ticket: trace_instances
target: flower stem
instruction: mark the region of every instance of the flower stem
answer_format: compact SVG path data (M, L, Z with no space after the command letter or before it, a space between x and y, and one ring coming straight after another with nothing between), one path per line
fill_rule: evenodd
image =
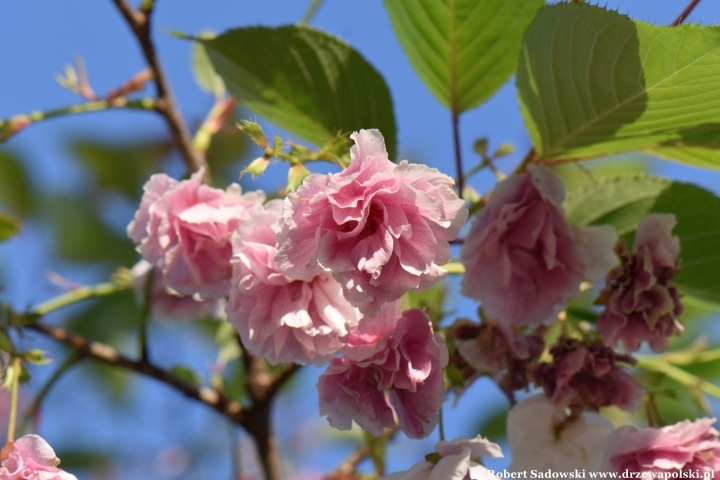
M46 396L63 375L82 358L80 354L74 352L68 356L40 389L29 408L26 410L20 425L21 431L25 429L33 415L36 413Z
M116 99L114 100L96 100L45 111L36 111L25 114L18 115L5 119L0 119L0 143L4 141L22 129L32 124L57 117L74 114L122 108L128 109L152 111L156 109L156 103L154 99L150 98L142 98L135 100Z
M22 365L20 356L13 359L13 375L11 391L11 401L8 428L7 442L10 443L14 441L15 435L17 416L18 394L20 377Z
M440 441L445 441L444 423L443 416L443 410L442 406L439 412L439 420L438 424L439 436Z
M464 175L462 162L461 147L459 127L459 113L453 110L452 117L452 122L454 146L455 159L457 174L458 195L461 199L463 198L464 180Z
M321 6L323 0L312 0L306 11L298 24L302 25L310 24L320 6Z
M91 298L109 295L118 292L126 290L131 286L125 283L111 282L107 282L95 285L80 287L42 303L33 310L33 313L37 315L44 315L52 311L77 302Z

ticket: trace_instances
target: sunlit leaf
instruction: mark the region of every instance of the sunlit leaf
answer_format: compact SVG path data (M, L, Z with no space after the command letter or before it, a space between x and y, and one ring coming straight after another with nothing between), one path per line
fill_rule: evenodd
M486 100L508 80L517 68L522 36L545 0L384 0L396 35L416 71L431 91L446 106L457 113L473 108Z
M517 78L517 86L523 115L539 158L578 158L600 156L627 151L679 146L717 146L720 133L720 97L715 93L720 87L720 28L683 25L672 28L648 24L603 8L582 3L559 3L542 8L525 35Z
M674 279L674 284L682 291L711 302L720 303L720 257L717 253L717 247L720 243L720 198L708 191L691 184L676 182L646 174L631 174L603 178L594 184L570 192L564 205L571 221L580 225L610 224L622 235L634 231L639 221L649 213L674 213L678 222L672 232L680 238L682 267Z
M254 27L231 30L211 40L199 40L205 45L214 68L223 79L227 87L247 108L308 141L320 145L331 139L338 131L347 133L364 128L378 128L383 133L390 156L394 156L396 144L396 127L389 90L380 74L355 50L345 42L324 32L307 27L288 26L278 28Z

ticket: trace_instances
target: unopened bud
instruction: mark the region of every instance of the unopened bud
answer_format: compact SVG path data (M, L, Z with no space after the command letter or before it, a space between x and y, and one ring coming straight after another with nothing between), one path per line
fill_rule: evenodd
M242 173L250 173L253 177L253 179L262 174L266 169L270 163L270 159L264 156L258 158L254 160L244 169Z
M477 153L483 158L485 158L487 154L487 148L488 142L487 138L482 138L477 140L476 140L473 147L476 153Z
M513 145L508 143L502 143L498 148L493 155L493 158L497 158L505 156L510 154L514 152L515 149Z
M254 143L260 147L264 149L268 148L269 143L261 126L256 122L251 121L247 120L243 120L238 124L238 128L250 136Z
M290 167L288 174L288 181L286 191L289 192L296 190L302 183L305 178L310 174L309 170L302 164L297 164Z

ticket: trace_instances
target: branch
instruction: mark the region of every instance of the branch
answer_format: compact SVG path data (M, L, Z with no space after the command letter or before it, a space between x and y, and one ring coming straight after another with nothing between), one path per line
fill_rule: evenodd
M188 397L196 400L207 405L237 424L243 424L246 419L245 412L240 404L229 399L223 394L214 389L195 385L178 376L164 370L147 361L138 361L130 359L120 354L111 346L97 342L87 340L80 336L72 334L59 327L45 325L40 323L32 323L24 327L40 333L70 347L80 356L92 359L113 366L127 369L155 379L179 391Z
M301 368L301 365L295 364L290 364L273 378L273 379L267 390L266 395L270 398L274 397L279 389Z
M121 98L112 100L97 100L46 111L37 111L26 114L17 115L6 119L0 119L0 144L12 136L31 124L57 117L65 115L98 111L120 108L139 110L156 110L156 104L154 99L150 98L144 98L128 101Z
M265 360L256 356L243 347L242 353L243 363L245 367L245 381L248 394L253 402L252 413L247 416L242 424L250 435L254 438L257 448L257 452L267 480L282 480L282 458L279 446L272 427L271 414L271 406L274 394L278 387L273 390L273 380L269 374ZM238 341L241 345L241 341L238 334Z
M683 11L674 21L669 27L674 27L680 25L690 14L700 1L701 0L692 0L690 3Z
M205 181L209 184L210 174L207 163L204 157L193 149L191 137L188 128L183 119L171 90L170 85L156 52L151 37L151 27L150 20L153 10L154 2L145 0L142 5L141 10L136 10L124 0L112 0L132 30L142 50L143 54L152 73L157 92L156 109L164 118L168 126L176 146L180 152L189 170L194 172L201 168L205 168Z

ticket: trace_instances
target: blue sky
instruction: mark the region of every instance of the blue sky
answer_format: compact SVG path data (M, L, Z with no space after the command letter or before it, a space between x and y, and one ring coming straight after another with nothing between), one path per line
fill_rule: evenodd
M144 68L140 52L126 25L109 0L1 2L0 9L0 117L75 103L81 99L59 87L52 78L78 54L84 58L93 87L100 93L111 89ZM204 478L202 471L227 473L227 436L217 419L151 382L143 380L134 385L132 395L146 399L142 410L109 414L104 397L90 390L89 382L76 371L58 387L44 415L43 431L59 440L85 444L90 440L109 447L118 442L134 444L140 466L129 470L122 478L146 478L162 445L178 443L177 437L197 435L217 452L204 458L198 471L179 478ZM426 163L454 176L450 114L421 83L395 39L381 0L325 0L312 23L350 42L385 78L391 91L398 128L400 158ZM157 0L154 38L183 112L191 125L200 122L212 104L212 98L198 89L189 70L190 43L165 34L162 29L195 33L207 28L219 32L236 26L293 24L301 18L309 2L298 0L205 0ZM165 125L154 114L113 111L68 117L31 127L0 148L21 152L34 184L49 191L73 192L89 179L68 154L67 139L80 135L118 141L148 137L164 132ZM0 273L6 286L1 298L20 308L47 298L54 291L44 276L51 269L81 283L100 280L98 271L66 266L53 256L49 229L41 225L29 225L22 237L0 246ZM511 82L484 105L462 116L461 133L466 168L477 162L471 146L476 138L489 137L491 151L502 142L512 142L517 151L498 165L507 172L531 147L521 117ZM462 399L457 409L448 411L447 436L471 434L469 426L478 424L484 404L487 411L503 402L501 395L484 383L471 392L475 400ZM606 5L636 18L663 25L670 23L686 5L686 0L612 0ZM158 351L182 353L201 366L213 355L208 345L200 345L177 325L161 325L154 328ZM309 388L294 391L300 400L281 400L278 419L285 423L299 415L317 415L313 384L318 372L310 368L303 376ZM302 445L290 459L305 465L334 466L348 446L344 444L307 455L308 446L285 430L285 446ZM718 191L719 174L665 162L652 162L653 171L671 178L692 181ZM392 467L400 468L420 459L436 440L434 436L402 454L394 446ZM707 26L720 21L720 6L716 1L704 0L691 17ZM453 295L458 314L472 315L476 304ZM324 431L324 419L314 419L302 424L306 435ZM486 191L495 181L490 175L479 175L471 183L480 192ZM279 184L285 172L272 166L263 182ZM120 210L115 221L120 225L129 222L132 211ZM188 411L188 428L176 426L174 419ZM265 123L269 134L277 129Z

